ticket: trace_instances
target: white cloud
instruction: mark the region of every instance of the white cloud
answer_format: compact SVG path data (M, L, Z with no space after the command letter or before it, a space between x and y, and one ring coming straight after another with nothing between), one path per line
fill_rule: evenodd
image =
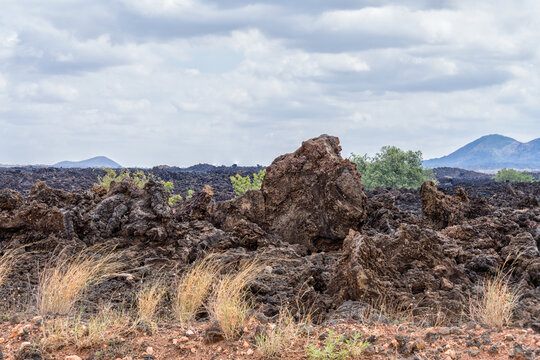
M481 135L498 132L524 140L539 135L540 98L540 50L536 44L540 34L536 24L540 9L538 1L466 1L438 2L439 7L425 1L375 3L341 0L333 2L305 0L294 2L260 0L250 5L238 1L222 2L206 0L105 0L45 3L37 0L23 0L15 2L3 1L0 22L0 114L3 141L0 145L0 163L51 163L65 159L106 155L125 165L151 166L156 164L189 165L197 162L254 164L270 162L279 153L294 150L303 139L325 133L340 135L345 152L376 152L382 145L392 144L411 149L422 149L427 157L440 156ZM26 151L9 151L23 145Z

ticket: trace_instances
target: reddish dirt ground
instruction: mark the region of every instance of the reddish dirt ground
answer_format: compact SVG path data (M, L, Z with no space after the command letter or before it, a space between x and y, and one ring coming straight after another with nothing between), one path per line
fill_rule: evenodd
M321 347L325 335L331 330L336 334L350 335L359 332L362 339L372 339L372 343L362 353L361 359L440 359L444 360L491 359L536 359L540 354L540 335L529 329L506 328L502 329L488 329L473 325L466 325L459 327L436 327L426 328L405 324L363 326L357 323L341 323L331 327L311 326L309 333L300 338L296 345L277 358L286 359L298 359L307 358L305 349L308 343ZM153 335L135 333L128 337L118 339L100 347L91 349L80 349L70 346L44 353L44 358L55 359L67 359L74 354L82 359L205 359L263 359L255 344L255 333L259 325L255 321L251 321L240 338L235 341L222 340L209 345L204 336L208 323L195 323L188 327L171 324L162 324ZM30 359L28 355L21 357L20 349L39 345L41 334L41 325L29 318L17 324L4 323L0 325L0 347L5 359Z

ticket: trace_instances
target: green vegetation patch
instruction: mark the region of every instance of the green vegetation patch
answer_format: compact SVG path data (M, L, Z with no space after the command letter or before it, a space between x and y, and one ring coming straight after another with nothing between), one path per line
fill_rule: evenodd
M229 178L231 182L234 190L237 195L241 195L245 194L248 190L260 190L266 173L266 168L258 172L253 174L253 179L249 176L242 177L238 174Z
M325 342L322 346L318 347L312 344L308 345L307 354L309 360L337 360L356 359L360 357L363 350L369 346L370 344L361 340L361 333L355 333L347 340L343 334L336 336L332 330L328 332Z
M535 180L532 175L525 172L520 172L516 170L512 169L503 168L496 173L493 177L496 182L534 182Z
M418 189L426 180L435 180L434 172L430 169L424 169L422 165L422 155L421 151L404 151L394 146L385 146L374 157L363 156L353 154L348 158L357 165L357 170L362 174L362 181L366 189L373 189L377 187Z
M164 181L151 174L147 174L141 170L134 171L133 173L128 169L121 169L118 173L116 170L109 168L102 168L107 173L103 176L98 176L98 180L96 184L102 186L109 192L112 182L118 183L125 179L129 179L135 183L141 190L147 184L150 179L152 179L162 184L169 195L168 203L171 206L184 199L180 194L172 194L174 187L173 181ZM194 190L189 189L187 193L186 199L190 199L194 195Z

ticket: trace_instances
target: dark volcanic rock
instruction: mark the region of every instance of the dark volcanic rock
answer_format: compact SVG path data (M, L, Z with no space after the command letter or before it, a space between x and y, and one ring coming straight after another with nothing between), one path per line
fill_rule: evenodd
M359 230L366 218L367 198L364 193L360 175L356 170L356 166L348 160L340 156L341 149L338 138L322 134L320 137L303 142L301 147L293 153L280 156L269 166L262 186L265 211L264 227L270 232L277 234L286 242L302 244L309 249L338 248L350 229Z
M214 223L223 228L238 233L238 227L249 230L250 236L256 238L267 232L288 243L301 245L305 250L339 249L342 241L350 229L360 229L366 218L367 198L364 193L360 175L353 164L340 156L341 147L337 138L326 135L306 141L296 152L280 156L268 167L261 191L249 191L244 195L229 201L216 204L213 209Z
M433 182L427 181L420 187L420 194L422 205L422 210L426 218L430 220L436 229L442 229L448 226L459 224L463 222L465 218L472 218L489 214L492 210L485 199L479 198L474 201L470 200L468 195L464 188L460 187L455 187L455 196L450 196L438 191Z
M418 308L439 304L448 310L458 314L465 299L460 289L471 284L462 267L457 267L454 258L454 253L459 251L455 243L449 242L431 229L424 229L417 226L404 224L394 235L367 236L351 230L343 245L343 253L330 288L342 299L378 301L383 296L390 302Z
M211 253L226 271L238 268L243 261L257 259L264 262L264 274L250 286L250 297L261 317L274 317L285 303L299 316L309 311L314 321L331 323L334 319L347 317L360 319L369 306L381 300L410 309L425 319L444 313L448 322L458 321L469 298L478 295L486 278L495 274L499 269L510 270L508 280L513 287L519 285L522 295L516 308L514 324L536 328L540 314L540 183L506 185L491 181L444 184L437 188L429 182L418 190L376 188L365 193L354 165L340 157L338 138L325 135L305 142L296 152L278 157L269 168L261 190L248 192L231 200L221 201L225 184L231 193L228 170L204 167L202 171L183 172L173 168L151 170L156 174L171 174L188 189L200 190L190 199L169 207L167 193L161 183L151 180L142 190L129 180L112 184L109 191L100 186L92 186L92 173L45 170L35 172L66 187L82 173L80 183L88 182L88 187L75 193L57 189L15 170L21 177L0 177L4 179L14 179L28 191L25 198L13 190L0 190L0 251L15 247L23 256L0 291L7 307L35 293L38 273L59 254L75 254L94 245L109 244L122 253L122 261L132 273L132 281L115 275L87 291L87 312L106 299L114 304L134 304L138 281L158 277L172 282L195 260ZM205 180L215 187L203 186Z
M20 194L15 191L8 189L2 189L0 192L0 210L12 210L17 208L21 206L23 202L24 198Z
M173 207L173 213L175 218L180 221L197 220L205 219L209 217L209 204L212 199L214 194L213 190L209 185L205 185L202 190L196 192L192 198L185 201L178 202L177 206Z

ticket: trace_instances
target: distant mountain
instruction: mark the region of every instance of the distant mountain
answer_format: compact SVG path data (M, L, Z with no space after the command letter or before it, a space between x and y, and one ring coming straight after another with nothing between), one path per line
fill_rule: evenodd
M111 168L121 168L122 166L114 161L104 156L99 156L90 159L79 161L63 161L52 165L52 167L63 168L98 168L102 167Z
M484 136L464 146L452 153L444 157L432 159L424 161L424 166L428 168L445 167L453 167L471 170L483 170L492 171L504 168L511 168L523 170L540 170L540 137L527 143L522 143L512 138L496 134Z

